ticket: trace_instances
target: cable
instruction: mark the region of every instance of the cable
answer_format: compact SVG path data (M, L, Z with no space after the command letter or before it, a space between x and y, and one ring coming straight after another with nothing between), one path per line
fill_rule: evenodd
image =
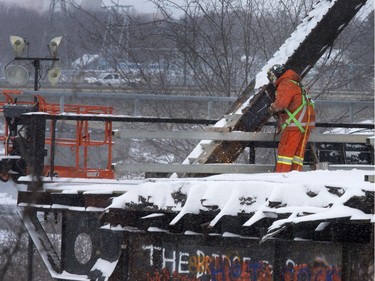
M306 128L304 133L304 137L302 143L300 152L299 157L300 158L302 159L302 153L304 153L307 139L307 134L309 129L310 117L310 103L308 98L307 105L307 109L308 119L306 123ZM301 165L298 166L298 171L300 171ZM303 162L302 165L303 167Z
M273 142L276 143L276 137L278 134L278 120L274 117L276 121L274 127L274 137ZM278 146L275 146L273 150L274 150L274 158L275 164L274 171L272 172L276 172L277 158L276 147ZM279 116L278 117L279 119Z

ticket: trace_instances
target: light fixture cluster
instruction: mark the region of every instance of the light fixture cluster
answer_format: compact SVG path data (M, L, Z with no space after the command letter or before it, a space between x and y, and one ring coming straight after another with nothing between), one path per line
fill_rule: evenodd
M52 85L56 85L58 81L61 74L61 70L58 65L57 51L63 37L61 36L53 38L49 43L48 46L50 57L41 58L39 57L24 57L23 55L25 48L29 46L29 44L27 40L21 37L12 35L10 38L10 42L12 46L14 53L15 57L5 68L5 76L7 80L11 85L18 86L25 85L29 78L29 73L27 69L19 62L24 61L32 61L35 70L34 85L34 90L38 90L39 80L39 73L41 66L41 61L51 61L52 63L47 72L47 76L49 81Z

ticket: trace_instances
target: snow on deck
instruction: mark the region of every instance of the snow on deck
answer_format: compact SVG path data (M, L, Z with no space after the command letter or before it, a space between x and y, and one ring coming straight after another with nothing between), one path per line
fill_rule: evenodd
M251 174L224 174L204 178L162 179L157 178L134 181L123 181L95 183L69 181L65 183L59 182L46 184L44 188L51 192L57 191L67 193L121 193L123 194L114 198L106 210L117 209L130 209L136 206L141 206L146 197L148 207L141 207L146 211L155 210L154 215L168 211L176 213L176 215L169 225L174 225L187 214L196 214L212 210L213 205L219 212L208 226L213 227L224 216L235 216L239 214L250 214L251 218L243 226L250 226L263 218L270 216L274 218L281 214L288 214L288 218L276 219L270 227L269 232L281 228L284 224L311 221L317 222L343 218L351 220L373 222L375 218L373 214L349 202L354 198L361 198L368 201L368 193L374 193L374 184L365 181L365 176L371 172L355 169L334 171L324 170L303 172ZM176 194L180 194L187 199L183 201L176 200Z

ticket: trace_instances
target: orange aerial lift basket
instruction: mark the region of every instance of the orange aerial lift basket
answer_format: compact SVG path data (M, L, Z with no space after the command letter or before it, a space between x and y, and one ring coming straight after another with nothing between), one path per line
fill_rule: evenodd
M114 179L114 171L112 167L112 121L107 121L99 122L84 120L72 121L52 120L48 120L46 126L45 139L46 155L44 167L44 176L52 177L85 178ZM33 95L33 101L19 101L24 92L17 90L2 90L2 93L5 97L5 101L0 103L2 113L4 105L8 105L9 109L13 105L28 107L35 107L36 111L47 113L51 115L66 114L112 114L114 108L105 106L98 106L67 104L63 106L63 112L61 112L60 104L47 103L44 97L40 95ZM5 122L4 133L0 138L4 143L4 156L8 156L12 155L14 140L15 136L10 134L9 126L8 122ZM4 174L2 171L2 177L4 180ZM100 155L100 159L98 161L98 155Z

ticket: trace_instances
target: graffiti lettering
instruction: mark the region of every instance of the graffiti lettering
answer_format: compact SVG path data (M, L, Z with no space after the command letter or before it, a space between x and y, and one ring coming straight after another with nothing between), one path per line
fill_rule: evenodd
M191 256L189 258L189 272L195 274L196 274L197 277L199 277L210 272L209 265L209 264L211 261L211 257L207 256L204 255L204 253L198 250L197 253L197 255Z
M169 251L172 253L172 257L168 258L166 256L166 250L167 249L163 248L162 253L162 268L166 268L167 267L167 263L170 263L172 266L172 271L173 273L176 269L176 251Z
M339 267L332 265L331 266L325 265L314 265L316 264L311 265L303 264L299 265L289 264L284 268L283 275L283 280L286 281L341 281L341 270Z
M227 266L221 267L214 267L213 264L217 264L216 262L212 261L210 265L212 271L211 274L205 274L198 277L194 275L188 274L182 274L175 272L172 274L169 273L168 269L163 269L160 271L156 271L151 274L146 272L146 281L196 281L200 280L221 281L273 281L273 274L272 269L267 262L260 262L256 265L253 264L249 267L244 265L243 269L239 270L240 262L236 262L236 267L228 268ZM222 261L220 266L228 265L226 261ZM252 271L255 267L257 269L256 274ZM250 268L250 271L246 270Z
M273 280L273 270L271 265L267 261L251 262L249 258L241 260L240 257L235 257L232 259L226 256L218 257L215 258L206 256L204 260L201 259L199 264L202 271L202 273L204 269L204 274L210 276L212 281L229 280L246 281L255 281L260 280L264 281L269 280ZM196 261L196 257L192 256L190 261ZM198 277L202 276L202 274L195 275ZM192 269L190 273L195 273Z
M214 253L210 255L206 255L203 251L198 250L193 254L186 252L179 252L151 245L143 246L143 250L147 252L150 267L159 269L152 273L147 273L147 280L153 281L176 280L205 280L220 281L224 280L249 281L265 281L272 280L273 272L272 266L266 261L252 261L250 257L241 257L238 252L235 252L221 255Z

